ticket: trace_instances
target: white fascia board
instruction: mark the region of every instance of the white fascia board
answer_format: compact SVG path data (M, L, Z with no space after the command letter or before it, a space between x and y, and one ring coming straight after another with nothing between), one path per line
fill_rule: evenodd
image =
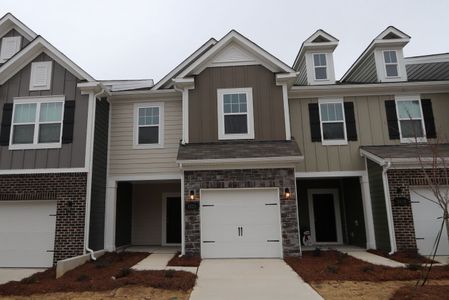
M275 57L236 31L232 30L226 35L216 44L193 63L178 75L178 77L184 77L188 75L192 72L206 63L207 61L224 48L232 41L236 43L252 53L256 54L268 66L272 68L274 67L285 73L291 73L295 71L280 60Z
M22 35L27 39L31 41L37 37L37 34L28 27L14 16L10 13L5 14L0 20L0 36L2 36L12 29L14 28L15 29Z
M388 26L385 30L380 33L375 39L375 40L379 40L384 38L384 37L390 33L392 33L396 35L402 39L410 39L411 37L405 33L393 26Z
M175 78L172 80L174 84L175 89L183 90L184 89L192 89L194 88L194 84L195 82L193 77L184 78L180 77L176 78Z
M158 90L154 90L134 91L130 91L110 92L111 100L123 100L144 99L152 99L154 98L168 100L181 100L181 93L174 89L162 89Z
M360 177L365 175L367 171L363 170L359 170L361 171L329 171L307 172L295 172L295 177L298 178L327 178L348 177Z
M360 155L369 159L374 162L375 162L381 166L383 166L387 164L388 160L386 160L371 153L365 150L361 149L360 150Z
M30 43L30 44L15 55L0 67L0 84L4 84L9 79L22 69L26 65L32 61L36 56L43 52L45 53L61 65L68 70L80 80L94 81L96 80L78 66L66 56L43 38L39 36Z
M87 173L89 169L85 168L49 168L47 169L18 169L0 170L0 175L7 175L26 174L42 174L63 173Z
M237 164L235 163L248 164L262 162L287 162L296 163L300 162L304 160L304 156L284 156L282 157L271 157L249 158L241 158L219 159L210 159L188 160L177 160L176 162L181 165L185 166L186 165L206 165L229 164Z
M282 85L286 84L289 86L291 86L295 82L299 72L294 72L290 73L284 73L276 74L275 77L276 81L276 85Z
M316 50L329 50L334 51L337 46L338 46L339 40L321 29L319 29L303 42L297 55L293 64L293 68L296 69L298 66L299 62L306 51L311 49ZM325 38L329 40L329 42L313 43L313 39L314 41L318 36L322 36Z
M149 174L149 173L142 175L113 175L108 177L108 186L115 186L117 181L142 181L163 180L179 180L183 177L181 172L177 173L159 173Z
M182 62L174 69L161 79L157 84L153 86L152 90L157 90L163 86L168 83L170 83L170 80L179 72L191 63L206 49L216 44L218 42L213 38L211 38L204 44L186 59Z
M289 98L304 98L315 97L338 96L355 96L378 95L392 95L400 93L445 93L449 92L449 81L424 81L422 82L397 82L381 83L359 84L338 84L307 86L293 86L289 91Z
M90 81L92 82L85 82L79 83L78 82L77 87L80 88L82 94L87 94L91 92L97 93L101 91L102 91L107 95L109 96L110 94L107 89L103 84L103 83L95 81Z

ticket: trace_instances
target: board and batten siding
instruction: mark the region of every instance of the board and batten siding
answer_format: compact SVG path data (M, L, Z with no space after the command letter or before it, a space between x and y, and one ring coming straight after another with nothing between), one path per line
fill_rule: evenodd
M42 53L33 60L33 62L42 61L53 61L52 70L51 89L40 91L30 91L29 88L31 68L31 63L27 65L4 84L0 86L0 121L2 118L2 110L4 103L12 103L15 97L50 96L65 96L66 101L75 100L75 115L74 120L73 143L62 144L62 147L57 149L17 150L9 150L7 146L0 146L0 169L27 169L50 168L80 168L85 167L86 133L87 125L88 99L88 95L81 95L80 89L76 87L80 80L44 53Z
M30 40L27 39L23 36L16 30L14 29L9 30L6 34L1 37L0 38L0 48L1 50L2 43L2 39L5 37L15 37L20 36L21 38L21 42L20 49L19 51L23 49L25 47L30 43ZM1 63L0 63L1 66L3 64Z
M352 171L365 169L364 161L360 154L359 147L363 145L390 145L399 144L401 140L390 140L389 138L385 107L385 100L394 100L394 95L389 96L368 96L344 97L344 101L353 102L358 137L357 141L349 141L348 145L330 146L323 146L321 142L312 142L310 129L308 103L318 103L318 98L304 99L289 99L291 123L292 135L297 142L304 156L304 162L296 166L296 170L300 172L339 171ZM420 99L431 99L432 103L436 129L440 142L448 142L449 123L447 120L447 113L449 110L449 94L422 94Z
M142 100L143 99L112 99L111 104L111 122L110 143L109 176L115 176L139 175L165 173L180 173L180 169L176 161L178 149L182 134L182 110L181 95L179 98ZM133 149L134 104L138 103L150 103L153 102L164 102L164 148L140 149Z
M276 85L275 78L275 74L264 67L259 65L252 65L250 66L215 67L207 68L195 77L195 89L189 90L189 143L196 143L218 142L218 122L217 99L217 89L232 88L252 88L253 100L254 126L255 140L285 140L285 129L282 88Z

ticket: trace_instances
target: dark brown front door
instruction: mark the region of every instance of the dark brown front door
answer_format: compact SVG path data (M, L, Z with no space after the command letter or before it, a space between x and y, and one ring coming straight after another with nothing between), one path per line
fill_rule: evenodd
M334 195L331 193L325 193L321 194L312 194L313 201L315 228L315 234L316 242L337 242L337 233L335 213L334 199Z
M166 208L166 243L171 244L177 244L181 243L181 197L167 197Z

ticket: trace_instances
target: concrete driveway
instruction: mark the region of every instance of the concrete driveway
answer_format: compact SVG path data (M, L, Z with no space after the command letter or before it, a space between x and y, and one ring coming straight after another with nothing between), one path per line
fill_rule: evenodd
M44 271L46 269L32 268L0 268L0 284L2 284L11 281L19 281L24 278L28 277L35 273Z
M199 268L197 284L194 288L190 298L192 300L197 300L224 299L228 300L251 299L266 300L280 299L284 300L295 299L322 299L322 297L299 277L283 260L277 259L211 259L207 260L203 260Z

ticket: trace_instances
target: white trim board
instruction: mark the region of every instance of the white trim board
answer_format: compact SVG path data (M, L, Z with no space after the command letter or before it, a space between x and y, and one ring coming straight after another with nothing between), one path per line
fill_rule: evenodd
M182 244L182 240L181 238L181 243L167 243L166 239L167 237L167 231L166 233L167 225L167 198L174 197L178 197L180 198L181 206L183 202L182 200L181 193L177 192L169 192L167 193L162 193L162 217L161 238L161 245L164 246L181 246ZM183 224L181 220L181 228L183 227ZM181 229L181 234L182 234L182 230Z
M0 20L0 36L4 35L12 29L15 29L22 35L27 39L31 41L37 37L37 34L28 27L14 16L10 13L6 13Z
M366 175L366 170L362 170L358 171L333 171L313 172L296 172L295 175L296 178L315 178L336 177L361 177L365 175Z
M0 175L6 175L25 174L41 174L62 173L87 173L89 169L85 168L49 168L47 169L18 169L0 170Z
M183 177L181 172L177 173L156 173L152 174L136 175L109 175L108 180L109 186L114 184L113 183L113 182L122 181L146 181L167 180L179 180Z

